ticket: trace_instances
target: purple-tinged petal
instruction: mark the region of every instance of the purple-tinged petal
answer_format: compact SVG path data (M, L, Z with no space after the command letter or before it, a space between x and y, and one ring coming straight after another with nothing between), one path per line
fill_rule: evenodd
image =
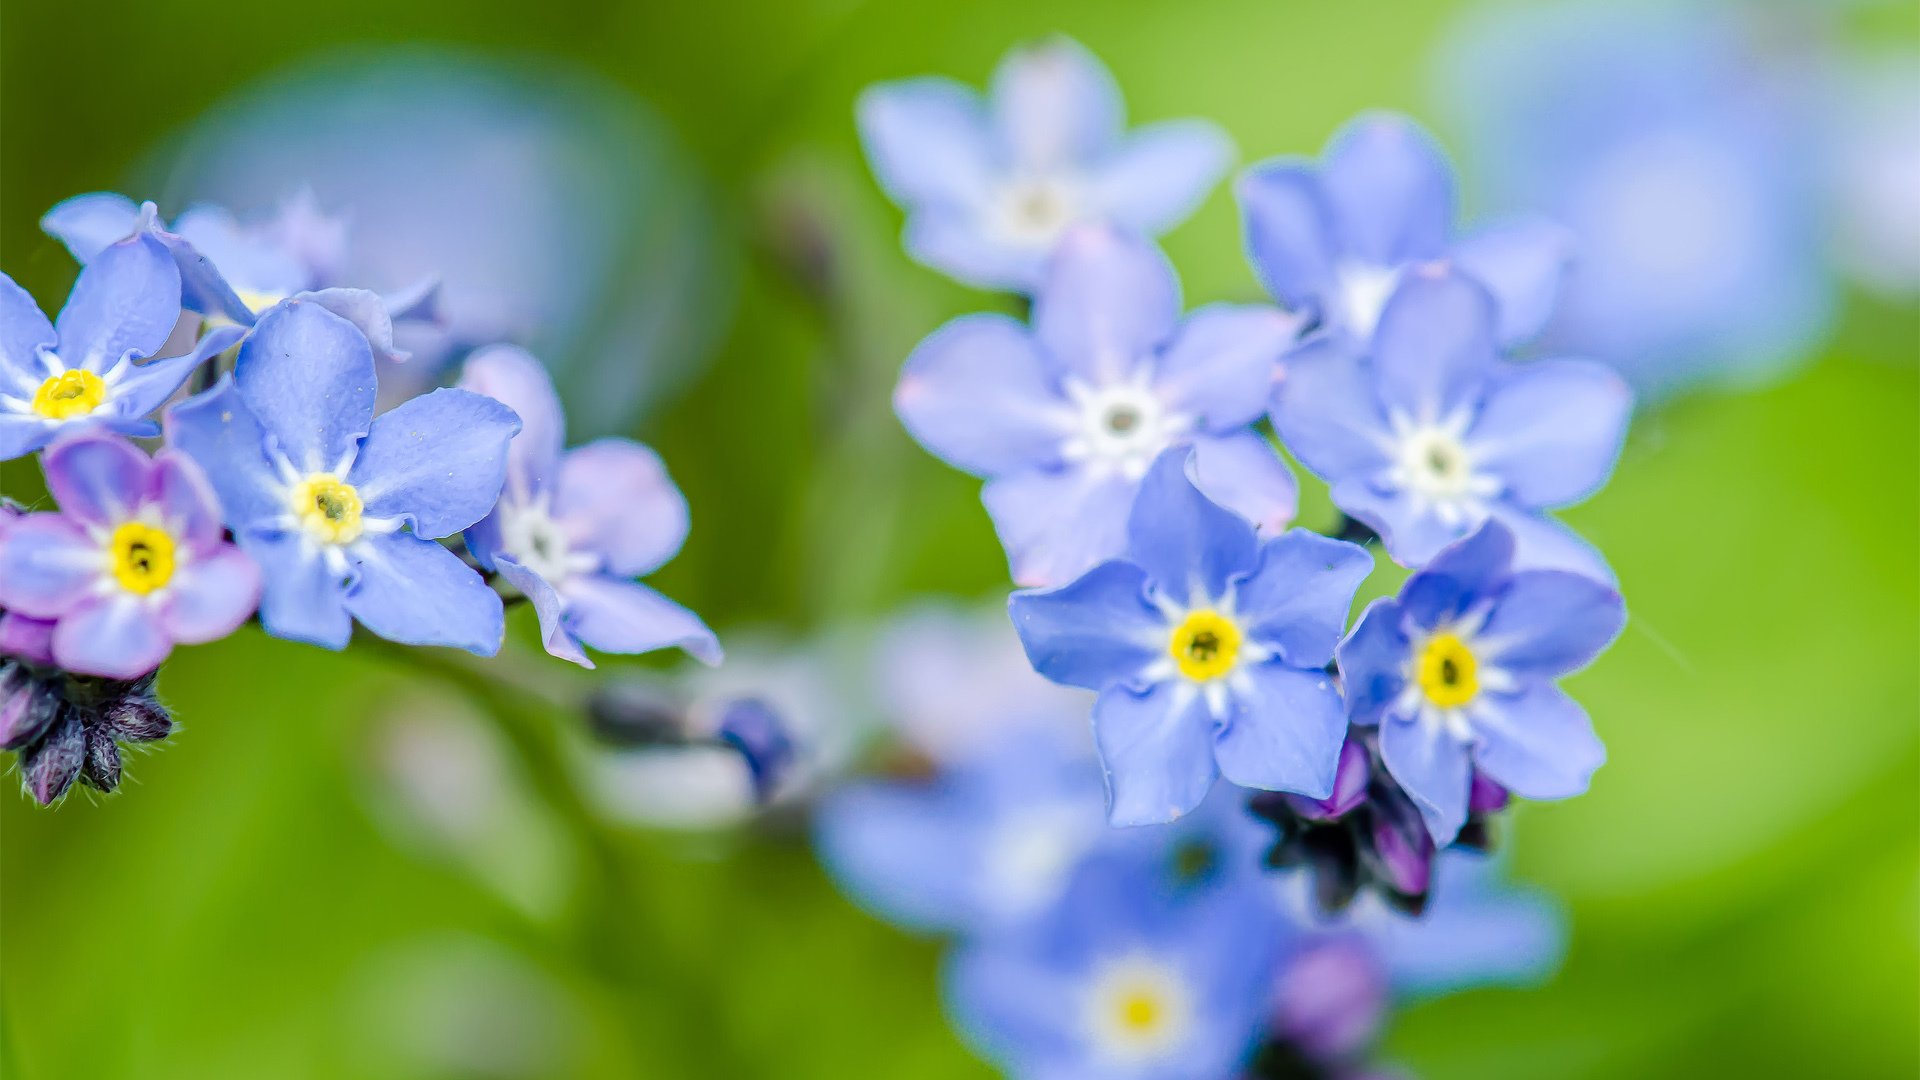
M498 500L505 477L509 443L521 426L513 410L491 398L464 390L443 388L409 400L374 419L346 480L359 491L368 517L408 519L416 536L433 540L459 531L485 517Z
M1424 816L1404 823L1389 815L1374 815L1371 824L1371 842L1379 872L1393 890L1409 896L1423 896L1429 892L1437 846Z
M1146 600L1146 576L1140 568L1120 560L1100 564L1069 585L1045 591L1017 591L1009 600L1009 613L1033 669L1054 682L1096 690L1120 684L1136 684L1144 668L1165 656L1167 634L1164 617Z
M1194 311L1182 322L1160 358L1154 389L1170 409L1196 415L1200 428L1221 433L1253 423L1264 413L1278 374L1278 361L1293 343L1302 325L1299 318L1267 305L1210 304Z
M1443 548L1403 585L1399 599L1412 623L1431 630L1458 619L1475 603L1491 596L1495 588L1510 574L1514 552L1513 534L1498 523L1490 521L1472 534Z
M1467 745L1448 731L1444 725L1419 718L1387 717L1381 725L1380 744L1384 765L1417 806L1436 845L1450 844L1466 821L1472 759Z
M858 126L871 168L883 190L896 202L909 207L925 205L959 207L975 205L987 197L996 165L983 103L973 90L947 78L921 77L876 85L862 93L856 106Z
M1503 787L1480 772L1476 770L1472 777L1469 792L1469 809L1471 813L1490 813L1505 809L1510 801L1510 793Z
M1218 776L1214 744L1214 721L1208 712L1204 696L1172 683L1160 683L1142 694L1118 685L1101 694L1094 707L1094 730L1108 782L1109 820L1115 827L1173 822L1202 803Z
M1345 479L1334 482L1331 493L1334 503L1343 511L1378 532L1389 556L1398 564L1409 567L1423 566L1447 545L1459 539L1480 523L1464 521L1450 526L1429 509L1419 509L1408 494L1399 491L1383 492L1365 479Z
M1082 46L1068 38L1056 36L1034 44L1018 47L1008 53L993 75L989 93L994 128L1003 150L1017 167L1037 171L1071 167L1102 155L1118 141L1124 121L1124 107L1118 86L1105 66Z
M1632 393L1614 370L1593 362L1550 360L1504 366L1491 384L1479 415L1467 435L1478 469L1499 477L1506 485L1506 497L1519 506L1532 508L1561 506L1580 501L1599 489L1609 476L1623 444L1632 407Z
M495 345L479 350L466 360L458 387L486 396L507 405L520 419L521 427L508 450L506 492L515 502L524 503L556 481L564 441L565 419L560 402L545 366L524 350L512 345Z
M1244 172L1236 183L1248 258L1268 291L1289 308L1305 313L1323 306L1335 288L1336 263L1340 254L1330 211L1319 179L1309 163L1289 158L1266 161Z
M1176 447L1161 454L1143 480L1128 522L1128 557L1145 571L1149 580L1167 599L1180 604L1207 604L1223 596L1229 579L1253 570L1258 560L1257 538L1251 524L1204 496L1189 478L1189 449Z
M1428 263L1410 269L1384 305L1372 345L1372 361L1378 398L1389 409L1399 410L1414 422L1435 423L1447 419L1457 409L1474 404L1494 366L1495 354L1493 301L1483 287L1443 265Z
M1385 711L1399 697L1405 686L1413 647L1403 627L1404 612L1394 598L1378 598L1367 606L1351 632L1337 647L1336 652L1351 721L1357 725L1379 724Z
M109 245L82 270L55 324L61 357L68 365L103 373L129 354L151 356L165 343L180 316L180 275L165 247L149 234L139 233Z
M1491 515L1512 533L1515 541L1514 569L1562 570L1612 584L1617 581L1616 575L1596 548L1559 521L1542 513L1525 510L1502 500L1490 504Z
M205 473L189 455L179 449L163 449L155 455L147 481L147 496L159 509L166 528L177 540L196 550L210 550L222 542L222 523L217 495Z
M1339 337L1324 335L1313 338L1286 355L1272 401L1274 427L1283 444L1307 468L1322 478L1334 479L1370 475L1386 467L1390 427L1378 401L1369 369Z
M107 569L103 549L79 525L56 513L35 513L14 520L0 537L0 606L33 618L54 619L63 617L93 594L96 581Z
M1474 761L1489 777L1522 798L1544 800L1568 798L1586 792L1592 773L1605 762L1606 752L1583 708L1555 686L1543 683L1530 686L1518 695L1482 694L1473 704L1470 716L1476 739Z
M345 605L345 582L329 568L323 554L306 536L296 533L264 535L240 534L240 547L260 566L264 586L259 609L262 626L272 635L336 650L345 649L352 632L352 622Z
M351 553L358 580L345 593L345 609L375 635L404 644L459 648L486 657L498 652L503 634L503 607L500 597L452 551L430 540L403 532L364 538L353 545Z
M589 647L612 653L639 654L677 646L705 664L719 665L723 654L717 638L697 615L645 585L612 577L588 576L569 580L559 589L566 606L566 619L573 632Z
M908 358L894 393L894 409L911 435L935 456L974 475L993 476L1028 467L1044 467L1059 463L1059 447L1072 428L1072 411L1049 375L1049 366L1024 327L1003 315L980 314L956 318L922 341Z
M1256 570L1236 588L1236 615L1249 637L1276 649L1289 665L1302 669L1323 668L1332 658L1344 630L1357 588L1373 569L1373 558L1360 546L1296 528L1262 543Z
M505 555L493 560L493 566L501 576L530 600L534 607L541 631L543 647L551 655L590 669L595 667L565 622L565 603L545 578Z
M1406 117L1389 114L1371 114L1352 121L1335 134L1322 156L1321 180L1346 256L1371 266L1388 267L1440 256L1451 230L1454 202L1452 171L1441 150L1428 133Z
M1186 219L1199 207L1230 166L1236 153L1232 140L1217 124L1201 120L1175 120L1140 126L1127 134L1118 149L1098 167L1092 178L1092 198L1110 219L1147 236L1158 236Z
M1293 792L1318 800L1331 796L1347 726L1346 710L1332 676L1322 671L1304 671L1274 661L1250 666L1244 670L1250 689L1235 693L1233 713L1217 735L1215 753L1222 775L1241 787Z
M106 247L131 235L139 224L142 208L131 199L115 193L95 192L71 197L57 204L43 216L40 223L42 230L62 242L78 262L84 265L97 257Z
M1278 535L1293 518L1297 507L1297 486L1289 468L1263 436L1251 429L1223 437L1201 437L1193 440L1190 466L1193 482L1203 495L1252 523L1261 536Z
M188 454L202 469L217 493L224 520L237 534L253 525L272 522L286 512L283 483L265 454L266 433L242 400L230 376L223 376L213 389L170 407L166 414L167 445Z
M1162 253L1147 240L1100 225L1081 225L1067 232L1053 252L1042 286L1033 301L1034 334L1061 377L1075 377L1093 386L1105 386L1128 378L1148 362L1173 333L1180 315L1181 301L1177 277Z
M652 449L628 439L607 437L568 451L561 464L552 506L554 516L576 547L605 557L604 571L618 577L637 577L652 573L678 553L689 531L689 510L685 499Z
M323 307L354 325L366 339L375 358L382 362L403 363L411 358L410 352L396 347L391 317L381 296L377 293L363 289L334 287L298 293L298 297Z
M220 207L202 204L190 207L175 220L171 230L212 262L228 286L258 296L270 296L277 300L310 287L314 284L309 270L287 250L240 224L230 212Z
M1276 1033L1319 1061L1338 1061L1362 1055L1379 1034L1389 1001L1389 988L1381 957L1364 941L1346 937L1332 937L1311 944L1288 962L1276 985L1274 1009Z
M1508 348L1529 341L1540 333L1554 312L1574 254L1575 240L1570 230L1544 219L1531 217L1506 222L1481 230L1456 244L1447 257L1455 266L1482 284L1494 296L1498 310L1497 339Z
M39 351L56 343L56 333L31 296L8 276L0 273L0 390L11 390L17 395L30 397L50 373L40 360Z
M33 664L50 666L54 663L51 651L51 637L56 624L52 619L32 618L19 611L0 612L0 655L15 657ZM7 745L14 745L10 738Z
M1304 816L1319 820L1332 820L1344 816L1365 802L1372 775L1370 754L1365 744L1349 732L1343 739L1337 762L1332 792L1323 799L1309 800L1298 796L1289 800L1289 805Z
M170 652L173 643L161 625L158 614L139 597L118 591L105 596L94 596L61 617L53 634L52 651L59 666L69 671L117 679L134 679L157 668Z
M262 588L260 568L249 556L231 544L221 543L209 550L203 550L179 566L168 586L167 599L158 616L167 635L181 644L199 644L224 638L245 623L259 605Z
M308 473L334 470L348 457L373 420L375 381L373 355L365 337L354 325L313 302L291 298L263 315L239 351L234 377L241 398L295 469Z
M113 526L133 516L147 493L151 466L149 457L129 441L110 435L90 432L62 439L48 449L42 459L48 488L65 515L87 525Z
M1523 677L1558 678L1586 666L1621 633L1627 615L1620 594L1607 584L1564 571L1523 571L1514 575L1500 595L1477 639L1487 661Z
M1021 471L988 481L980 495L1007 555L1014 584L1024 587L1044 587L1065 584L1104 560L1123 555L1126 545L1126 523L1137 485L1118 475L1097 475L1084 469Z

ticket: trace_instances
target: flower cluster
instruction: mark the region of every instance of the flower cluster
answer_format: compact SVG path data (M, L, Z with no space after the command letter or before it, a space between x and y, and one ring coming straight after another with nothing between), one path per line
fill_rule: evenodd
M688 509L654 453L636 442L609 438L563 455L559 400L538 361L507 345L476 353L458 387L431 390L375 414L381 367L407 358L393 343L393 319L431 319L432 282L391 298L334 281L348 237L342 220L321 214L310 195L291 200L277 219L243 226L217 207L196 207L165 227L153 206L99 193L62 202L42 222L83 264L66 306L51 324L24 290L0 275L0 460L38 453L55 510L0 516L0 652L5 658L5 746L19 753L29 794L47 804L79 778L106 792L119 782L118 742L162 739L172 726L153 694L156 672L175 646L213 642L255 618L270 635L342 650L360 629L388 641L492 655L502 647L505 605L530 598L551 654L590 667L584 647L633 654L676 645L712 664L720 659L718 642L696 615L632 580L668 562L687 535ZM778 737L762 724L745 728L742 745ZM135 443L165 433L157 451Z

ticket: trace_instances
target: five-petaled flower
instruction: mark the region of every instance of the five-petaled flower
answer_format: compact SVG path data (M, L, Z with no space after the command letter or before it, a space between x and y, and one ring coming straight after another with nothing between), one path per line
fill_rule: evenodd
M1373 563L1358 546L1295 529L1262 542L1251 524L1202 495L1190 478L1187 451L1163 453L1147 476L1130 517L1128 551L1057 590L1016 592L1010 603L1013 620L1036 670L1054 681L1100 691L1093 713L1096 740L1107 773L1112 823L1128 825L1170 821L1198 806L1219 775L1245 787L1298 792L1318 799L1330 796L1347 722L1340 696L1326 670L1356 590Z
M1555 680L1585 666L1618 635L1626 619L1623 601L1610 586L1576 574L1553 570L1515 570L1515 538L1496 521L1440 553L1425 569L1409 578L1398 597L1374 601L1337 652L1353 723L1379 726L1380 755L1388 771L1418 806L1437 845L1447 845L1468 819L1475 770L1522 798L1552 800L1581 794L1606 754L1583 709L1555 685Z
M1316 337L1290 355L1274 397L1273 419L1278 435L1303 465L1330 483L1335 504L1379 533L1394 560L1415 568L1492 517L1512 531L1522 563L1612 578L1599 553L1542 511L1578 502L1603 486L1620 451L1631 409L1631 394L1617 374L1600 364L1574 360L1502 361L1496 355L1493 301L1481 286L1441 264L1428 264L1410 271L1389 300L1363 357L1333 335Z
M1277 361L1294 338L1299 322L1270 306L1217 304L1200 308L1182 321L1179 280L1151 243L1101 226L1085 226L1063 240L1035 299L1031 329L1000 315L965 315L932 334L909 357L895 393L896 412L917 441L950 464L988 478L982 497L1006 549L1018 585L1059 585L1124 550L1128 509L1148 467L1168 447L1192 447L1201 489L1272 533L1284 527L1296 507L1294 479L1264 438L1253 429L1273 385Z
M1218 181L1234 157L1231 141L1215 124L1197 120L1169 121L1124 131L1123 102L1111 76L1095 57L1069 39L1056 38L1010 52L995 75L987 102L971 89L947 78L923 77L878 85L864 92L858 106L859 129L872 167L883 189L909 212L903 243L914 259L972 285L1026 292L1041 284L1046 259L1059 238L1075 223L1106 222L1158 237L1189 215Z
M436 390L374 417L375 373L370 345L352 324L314 303L294 297L269 310L240 349L234 372L211 391L168 410L167 438L202 464L219 493L228 524L243 549L260 563L267 577L260 618L269 633L338 649L348 644L354 618L378 636L407 644L452 646L489 656L500 647L503 623L501 599L472 568L436 540L459 532L487 514L501 491L509 442L521 426L512 411L495 400L455 388Z
M652 449L628 439L606 438L564 452L564 416L551 380L538 360L513 346L495 346L474 355L467 363L460 386L504 403L519 415L524 425L509 447L505 485L493 510L465 534L474 558L533 601L548 653L592 668L582 645L612 653L639 653L676 646L712 665L721 661L721 645L697 615L633 579L659 569L681 549L690 525L686 502Z
M13 615L53 622L50 657L65 671L131 680L155 669L177 644L213 641L233 632L255 609L261 590L259 568L223 536L219 505L201 469L180 451L164 450L153 459L125 440L102 431L62 438L42 456L48 486L61 512L27 514L0 534L0 605Z

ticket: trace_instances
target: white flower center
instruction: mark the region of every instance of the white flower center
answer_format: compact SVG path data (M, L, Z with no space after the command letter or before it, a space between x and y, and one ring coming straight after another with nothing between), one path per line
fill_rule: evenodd
M1392 433L1388 483L1411 496L1416 513L1431 514L1448 526L1467 525L1486 517L1486 502L1499 494L1502 486L1496 477L1476 470L1476 455L1463 436L1471 417L1463 410L1437 423L1418 423L1397 412L1389 417Z
M1335 269L1338 315L1352 334L1363 340L1371 338L1386 303L1399 282L1402 272L1401 267L1380 267L1361 263L1345 262Z
M1179 971L1155 956L1135 955L1108 962L1095 971L1083 1003L1089 1041L1104 1057L1117 1062L1140 1063L1176 1053L1193 1030L1195 997Z
M1055 173L1015 176L999 189L990 208L993 228L1007 242L1016 246L1044 251L1051 249L1064 231L1083 217L1086 199L1080 184L1070 177Z
M1158 454L1193 428L1193 417L1170 411L1150 388L1150 373L1144 370L1127 381L1095 387L1076 379L1067 379L1064 388L1074 407L1072 431L1061 447L1066 460L1084 463L1104 475L1118 474L1135 481L1144 476Z
M591 554L574 551L566 532L550 514L544 498L516 505L503 503L501 522L503 552L556 587L573 574L593 571L600 561Z

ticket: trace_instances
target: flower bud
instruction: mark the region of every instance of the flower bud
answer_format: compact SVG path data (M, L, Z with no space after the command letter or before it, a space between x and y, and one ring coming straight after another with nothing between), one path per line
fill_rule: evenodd
M60 708L61 700L53 685L31 675L23 666L13 665L0 678L0 747L11 750L20 749L40 738L52 723Z
M85 757L82 768L82 780L95 789L110 794L118 787L121 776L121 757L111 729L101 726L87 728Z
M26 753L22 764L23 780L27 792L42 806L50 805L65 794L81 770L87 747L86 729L79 715L72 709L63 708L49 733L43 740Z
M748 767L757 801L764 803L772 796L795 758L795 747L786 725L772 707L759 698L743 698L728 703L723 707L717 738L738 751Z
M173 725L169 711L151 696L135 694L122 697L108 704L102 711L102 718L113 734L129 742L149 742L164 739L173 731Z

